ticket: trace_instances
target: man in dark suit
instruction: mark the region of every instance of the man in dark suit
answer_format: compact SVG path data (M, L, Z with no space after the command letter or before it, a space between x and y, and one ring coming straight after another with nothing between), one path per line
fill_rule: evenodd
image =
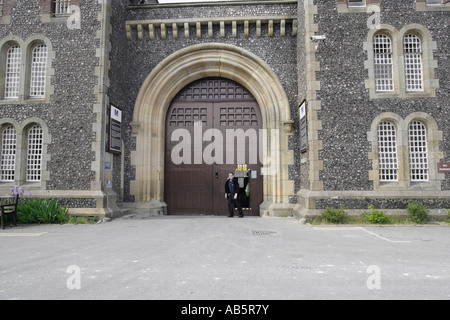
M239 184L237 178L235 178L233 173L231 171L227 180L225 184L225 198L228 199L228 209L229 213L228 217L233 217L234 215L234 209L235 205L238 209L240 219L241 218L243 217L243 212L240 198L240 194Z

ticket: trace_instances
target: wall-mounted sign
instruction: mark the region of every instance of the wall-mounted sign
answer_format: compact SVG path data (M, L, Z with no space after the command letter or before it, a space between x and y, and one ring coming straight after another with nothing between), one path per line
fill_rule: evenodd
M304 100L300 106L299 108L300 120L300 150L302 153L307 151L307 127L306 106L306 100Z
M109 151L113 153L121 153L122 151L121 124L122 126L122 110L112 105L111 104L110 111L110 122L109 147Z
M438 173L450 173L450 162L445 162L447 163L442 162L444 163L438 163Z

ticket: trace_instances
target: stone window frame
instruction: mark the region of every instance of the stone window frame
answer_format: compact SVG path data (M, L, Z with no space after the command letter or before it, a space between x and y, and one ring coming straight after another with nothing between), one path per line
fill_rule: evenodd
M446 0L443 0L443 4L441 5L427 5L426 0L416 0L416 11L450 11L450 1Z
M42 11L41 18L42 23L57 23L66 24L68 20L68 19L72 14L72 13L57 15L55 15L54 10L54 0L39 0L39 3ZM74 6L79 6L84 3L85 0L71 0L71 5Z
M443 140L443 132L439 130L437 123L431 115L421 112L413 112L404 119L392 112L387 112L379 115L371 122L371 129L368 133L368 140L372 146L371 150L368 154L368 158L372 161L372 170L369 171L369 180L373 182L373 186L374 190L387 191L427 190L441 190L441 181L445 179L445 175L437 172L438 162L445 157L443 152L439 150L439 142ZM398 180L390 182L381 182L379 168L378 137L378 127L380 122L388 121L394 124L397 131ZM410 170L409 139L409 125L414 121L419 121L425 125L427 131L428 177L428 181L411 181Z
M51 157L48 152L48 147L51 143L51 136L46 122L39 118L35 117L31 117L20 123L13 119L9 118L0 119L0 132L3 132L4 128L11 126L15 128L17 136L16 141L16 150L15 173L14 181L0 181L0 194L5 194L9 193L9 187L16 185L21 186L26 185L30 187L30 190L46 190L47 181L49 181L50 174L47 168ZM28 136L30 129L36 125L39 125L42 129L43 138L42 143L41 170L41 177L40 181L27 181L27 172Z
M14 36L10 36L3 38L0 42L0 105L11 104L35 104L50 103L50 98L54 93L54 87L51 80L55 73L52 63L55 58L55 53L52 44L48 38L43 35L34 35L23 41L20 37ZM31 72L32 56L34 48L41 44L46 45L47 49L46 79L45 90L45 95L42 97L30 97L30 86ZM22 49L19 91L19 96L16 98L5 98L5 80L6 58L7 50L13 45L19 45Z
M12 10L14 7L16 3L16 0L2 0L1 10L0 19L0 25L9 25L11 22L11 16Z
M370 99L391 98L421 98L436 97L436 89L439 88L439 81L435 77L435 70L437 67L437 60L434 60L434 51L437 50L437 42L433 41L430 31L425 27L419 24L410 24L404 27L399 31L394 26L383 24L377 28L373 28L368 32L367 41L363 43L363 48L367 53L367 59L363 64L368 73L368 77L365 81L365 86L369 93ZM390 92L380 92L376 91L375 81L373 39L376 34L384 34L390 37L392 42L394 82L394 90ZM404 52L404 38L406 34L414 34L421 40L422 48L423 91L408 91L406 88Z
M374 5L379 6L381 5L381 0L365 0L365 4L360 6L353 6L349 5L349 1L347 0L337 0L337 9L338 13L367 13L368 9L370 9L370 7Z

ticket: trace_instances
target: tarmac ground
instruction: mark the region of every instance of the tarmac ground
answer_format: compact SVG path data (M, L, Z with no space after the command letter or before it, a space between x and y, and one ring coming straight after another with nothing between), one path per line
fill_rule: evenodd
M80 299L117 300L121 299L182 300L256 300L391 299L407 299L450 300L450 228L446 226L321 226L302 225L294 218L261 218L257 217L233 218L213 216L165 216L141 218L130 215L103 223L91 225L27 225L0 230L0 299L59 299L76 300Z

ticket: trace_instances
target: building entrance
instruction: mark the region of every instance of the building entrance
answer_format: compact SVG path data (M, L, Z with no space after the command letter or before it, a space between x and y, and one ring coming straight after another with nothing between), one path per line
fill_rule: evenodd
M250 172L248 179L242 179L243 187L241 198L245 210L244 214L259 216L259 207L263 200L263 178L261 174L262 165L259 152L262 124L260 109L254 97L241 85L231 80L220 78L206 78L194 82L185 87L173 100L169 108L166 119L164 198L167 205L168 214L184 214L227 215L227 201L224 196L224 186L229 172L233 172L240 165L245 165Z

